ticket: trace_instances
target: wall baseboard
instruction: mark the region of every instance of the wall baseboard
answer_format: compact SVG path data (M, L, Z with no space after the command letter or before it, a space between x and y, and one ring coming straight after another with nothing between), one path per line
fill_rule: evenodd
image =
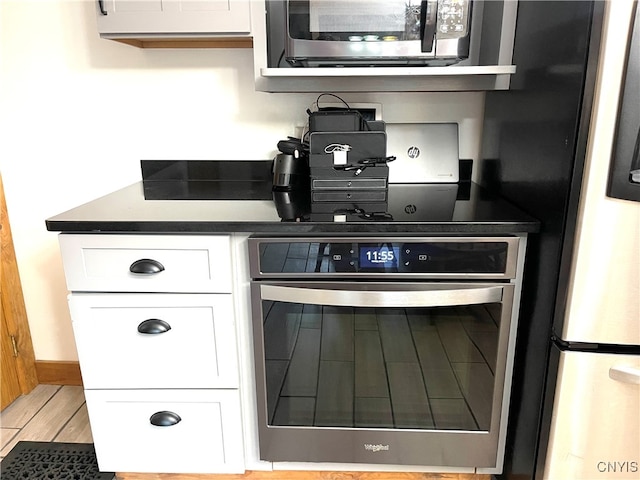
M386 472L330 471L275 471L248 471L243 474L160 474L130 473L116 473L117 480L337 480L461 480L491 480L492 476L487 474L430 473Z
M82 378L78 361L36 361L35 363L38 381L41 384L67 385L76 386L83 386Z

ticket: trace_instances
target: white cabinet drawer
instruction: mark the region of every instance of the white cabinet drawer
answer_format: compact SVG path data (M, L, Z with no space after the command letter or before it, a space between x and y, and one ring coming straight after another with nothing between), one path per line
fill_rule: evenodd
M176 390L114 391L88 390L85 394L99 468L103 471L182 473L244 473L243 449L239 394L237 390ZM167 426L156 426L151 423L151 417L158 412L171 412L164 417L180 418L180 422Z
M60 234L59 238L68 290L75 291L152 292L194 292L231 293L232 287L230 238L226 236L115 235Z
M238 374L235 327L231 294L87 294L75 293L68 297L85 389L128 388L238 388Z

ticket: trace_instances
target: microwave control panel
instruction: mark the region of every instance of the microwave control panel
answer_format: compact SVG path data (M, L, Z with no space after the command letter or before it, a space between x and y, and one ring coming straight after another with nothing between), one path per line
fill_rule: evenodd
M436 37L439 39L462 38L468 34L469 16L469 0L439 0L437 14L437 32Z

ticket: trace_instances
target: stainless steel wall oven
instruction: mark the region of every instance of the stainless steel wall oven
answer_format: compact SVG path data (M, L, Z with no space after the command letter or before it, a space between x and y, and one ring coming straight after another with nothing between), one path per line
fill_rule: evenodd
M526 238L517 236L479 237L367 237L251 237L249 243L260 453L262 460L440 466L497 474L502 467L521 272Z

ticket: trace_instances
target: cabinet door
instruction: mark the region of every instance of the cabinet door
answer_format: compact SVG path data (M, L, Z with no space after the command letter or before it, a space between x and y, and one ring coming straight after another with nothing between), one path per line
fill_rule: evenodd
M89 390L85 394L98 464L101 471L183 473L244 473L243 449L239 394L237 390L143 390L129 391ZM152 425L152 416L159 413L154 419L164 420L165 426Z
M132 388L238 388L238 373L235 328L231 295L178 294L71 294L69 299L75 337L85 389Z
M97 2L98 31L102 34L214 34L218 33L229 34L248 34L250 30L250 11L249 0L103 0Z

